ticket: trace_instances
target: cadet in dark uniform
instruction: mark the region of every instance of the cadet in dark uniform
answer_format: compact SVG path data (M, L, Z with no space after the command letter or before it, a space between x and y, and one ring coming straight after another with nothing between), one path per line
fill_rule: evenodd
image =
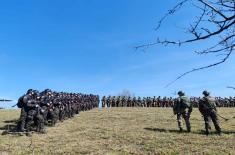
M23 102L24 102L26 106L27 112L26 124L25 125L26 131L30 131L33 130L34 127L36 127L36 124L35 120L37 115L37 109L39 106L37 99L37 95L36 91L32 90L30 93L25 96L24 95Z
M207 91L203 91L203 93L204 97L200 100L199 105L199 110L203 116L204 117L205 125L206 135L209 135L211 131L211 128L210 123L212 119L213 122L218 135L222 134L221 133L221 129L218 118L217 113L217 111L215 102L215 98L211 97L209 92Z
M17 107L22 109L21 110L20 118L17 125L17 131L22 132L26 131L25 127L27 115L27 113L29 110L26 105L25 98L24 100L25 96L26 96L32 93L33 90L31 89L29 89L26 94L26 95L21 96L18 101L17 106Z
M186 125L188 133L189 132L191 132L190 118L190 115L192 111L192 105L189 100L182 91L179 91L178 94L179 96L175 101L173 108L174 114L178 114L177 115L178 126L181 133L183 131L182 122L182 117L184 118Z

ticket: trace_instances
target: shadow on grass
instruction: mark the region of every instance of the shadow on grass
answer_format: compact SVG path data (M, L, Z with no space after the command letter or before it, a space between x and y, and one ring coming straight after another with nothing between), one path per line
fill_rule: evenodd
M171 129L157 128L144 128L145 130L157 132L173 133L188 133L187 131L180 132L179 130ZM194 131L190 132L191 135L191 133L195 134L198 134L205 135L205 131L203 130L199 130L201 131ZM235 131L223 131L220 133L225 134L235 134ZM215 132L210 133L213 135L218 134Z
M17 130L18 119L13 119L15 120L7 120L3 122L6 123L3 127L0 127L0 130L3 130L2 135L11 134L15 135L16 134L18 133Z

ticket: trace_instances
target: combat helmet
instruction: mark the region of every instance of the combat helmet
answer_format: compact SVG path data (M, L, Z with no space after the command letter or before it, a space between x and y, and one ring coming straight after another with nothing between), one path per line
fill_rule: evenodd
M180 96L184 96L186 94L182 91L178 91L178 95Z
M206 96L209 96L211 94L206 90L204 90L202 94Z

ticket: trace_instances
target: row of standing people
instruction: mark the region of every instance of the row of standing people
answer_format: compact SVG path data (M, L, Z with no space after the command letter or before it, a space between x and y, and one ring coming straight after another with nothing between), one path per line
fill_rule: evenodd
M98 95L75 93L55 92L48 89L41 92L37 91L38 90L29 89L26 94L20 97L17 104L18 108L21 108L21 114L17 126L17 132L24 132L34 131L44 133L45 129L44 125L49 125L53 126L59 121L63 122L63 120L73 117L75 114L79 114L80 111L86 111L98 107L99 103L99 97Z
M165 97L161 98L160 96L156 97L157 96L151 97L142 97L144 98L139 97L135 97L117 96L107 96L109 97L103 96L101 100L102 101L102 105L103 109L105 107L173 107L175 102L176 98L169 97ZM235 97L224 98L220 97L215 97L215 102L216 106L221 107L235 107ZM203 98L199 97L190 97L189 99L193 106L194 107L198 107L199 105L199 101Z

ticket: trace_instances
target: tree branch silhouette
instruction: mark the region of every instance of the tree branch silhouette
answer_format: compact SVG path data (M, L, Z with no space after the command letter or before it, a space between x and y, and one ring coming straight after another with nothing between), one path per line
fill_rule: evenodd
M197 55L211 56L211 54L216 54L216 56L223 56L223 58L211 64L193 69L183 73L174 80L166 85L167 88L169 86L186 75L193 72L209 68L214 67L223 63L229 59L230 55L234 52L235 44L235 1L233 0L183 0L179 2L162 17L159 21L155 30L159 30L162 26L163 22L170 16L175 15L176 12L183 8L183 6L190 5L194 6L202 12L197 16L193 23L189 25L187 29L187 33L191 34L191 38L185 40L181 40L175 41L177 40L162 39L158 37L156 41L150 43L139 45L134 48L137 50L142 49L146 49L156 45L161 45L165 46L172 45L182 46L185 44L189 44L194 42L205 41L209 39L213 39L218 40L216 44L200 51L194 51Z

